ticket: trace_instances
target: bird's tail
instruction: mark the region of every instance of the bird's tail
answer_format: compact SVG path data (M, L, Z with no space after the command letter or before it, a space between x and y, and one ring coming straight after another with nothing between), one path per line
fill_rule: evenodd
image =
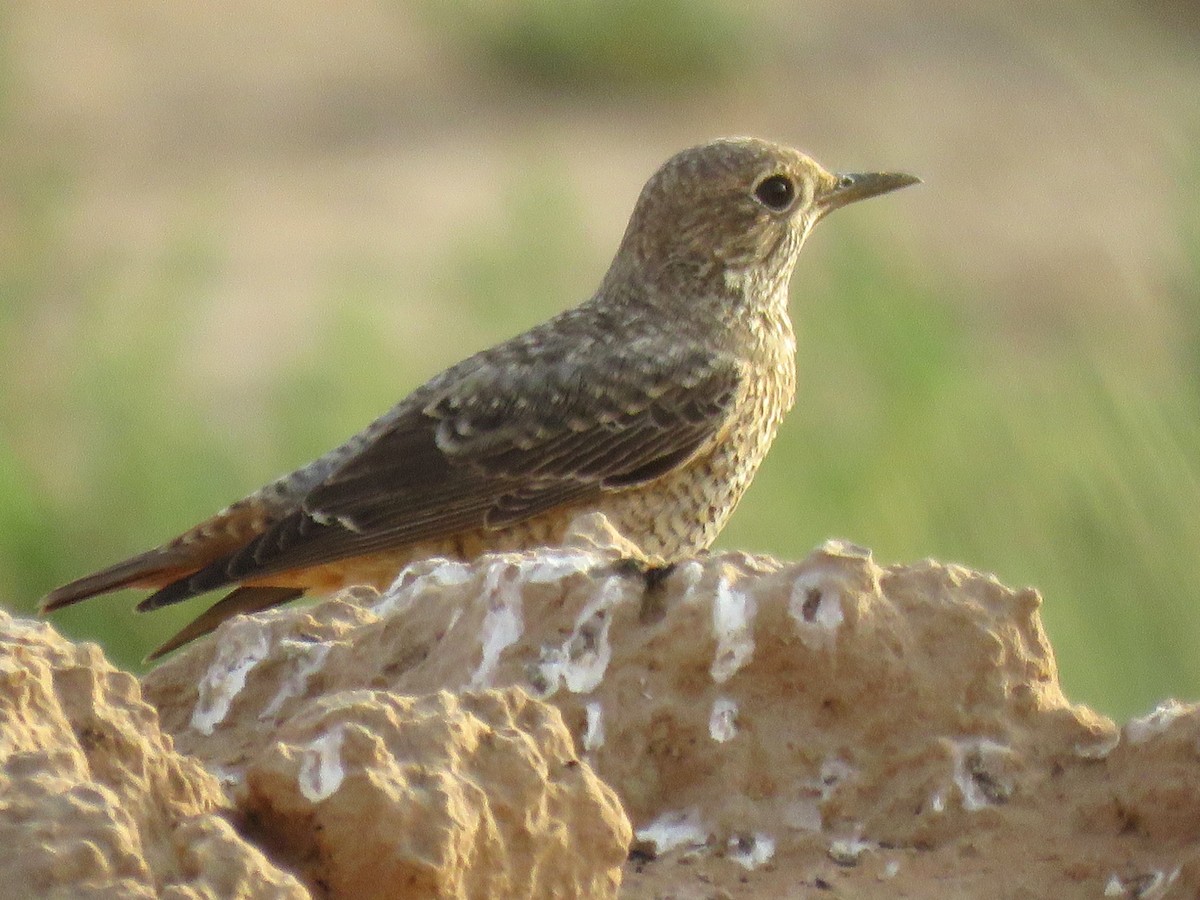
M171 638L148 655L145 661L150 662L212 631L224 621L236 615L253 613L279 605L301 596L306 592L302 588L254 587L239 587L210 607Z
M128 587L146 588L156 588L186 574L196 567L182 562L178 555L162 548L155 548L71 582L50 592L43 598L40 609L43 615L92 597Z
M53 590L42 599L41 612L45 614L94 596L125 588L159 589L176 580L192 574L217 559L238 549L267 527L270 520L252 500L248 498L225 509L188 530L171 541Z

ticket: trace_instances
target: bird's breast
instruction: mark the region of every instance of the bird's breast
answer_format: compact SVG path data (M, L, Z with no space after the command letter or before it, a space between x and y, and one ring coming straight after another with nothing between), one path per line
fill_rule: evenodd
M655 481L608 497L600 509L620 533L636 543L650 560L669 562L694 555L712 545L752 480L777 433L781 421L794 402L796 381L793 340L778 340L773 353L760 355L749 363L747 375L725 425L716 438L685 465Z

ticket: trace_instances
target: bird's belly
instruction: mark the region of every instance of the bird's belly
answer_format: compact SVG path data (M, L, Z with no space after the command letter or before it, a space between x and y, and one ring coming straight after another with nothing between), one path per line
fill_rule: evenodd
M244 583L254 586L298 587L318 593L328 593L348 586L367 585L382 591L389 587L403 569L412 562L433 557L441 557L469 561L488 552L519 551L561 543L570 523L578 514L578 510L557 512L498 530L482 529L461 532L443 539L407 545L373 554L340 559L314 567L277 573L258 581L248 581Z

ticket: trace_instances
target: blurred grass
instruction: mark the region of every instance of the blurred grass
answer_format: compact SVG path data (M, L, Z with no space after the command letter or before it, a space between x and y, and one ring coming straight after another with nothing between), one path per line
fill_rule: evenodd
M480 61L522 83L598 96L613 90L691 88L720 80L760 59L763 49L760 42L750 43L757 11L742 9L721 0L658 0L650 5L640 0L526 0L498 3L487 0L456 0L421 7L432 24L458 45L462 57Z

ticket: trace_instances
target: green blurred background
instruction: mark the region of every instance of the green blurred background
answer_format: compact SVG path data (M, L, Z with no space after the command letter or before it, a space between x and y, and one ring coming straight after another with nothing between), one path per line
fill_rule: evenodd
M833 169L899 168L923 174L926 186L838 214L811 239L792 284L802 372L799 404L720 545L797 558L833 535L871 547L884 564L933 556L994 572L1006 584L1038 586L1068 695L1119 717L1146 710L1163 698L1200 696L1200 29L1193 3L892 3L543 0L433 3L20 3L0 8L0 600L26 614L48 588L164 539L265 481L340 442L437 369L587 296L603 273L642 181L674 150L718 135L751 133L804 147ZM69 636L94 638L128 667L198 607L137 617L127 593L72 609L54 620Z

